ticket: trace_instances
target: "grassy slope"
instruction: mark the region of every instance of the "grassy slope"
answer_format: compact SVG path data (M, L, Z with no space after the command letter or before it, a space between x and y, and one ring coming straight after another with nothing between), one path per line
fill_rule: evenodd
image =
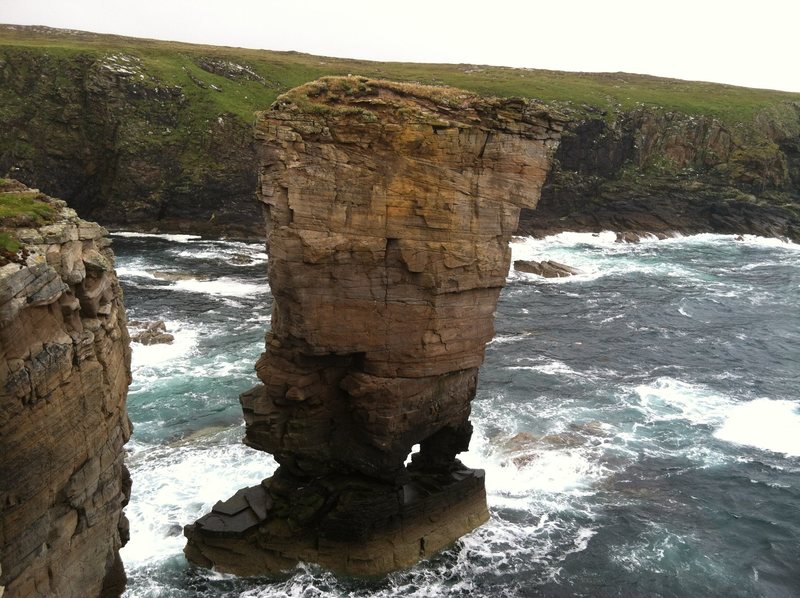
M86 55L99 57L120 52L136 55L142 59L146 70L168 85L180 85L192 101L193 111L189 118L211 117L227 112L249 121L254 111L266 108L284 91L324 75L358 74L367 76L433 84L447 84L486 95L519 96L570 104L578 108L588 105L610 112L639 104L652 105L689 114L711 115L730 125L752 121L759 112L787 101L800 101L800 94L618 73L577 73L487 66L374 62L320 57L297 53L197 45L47 29L0 26L0 46L42 50L54 55ZM201 57L219 58L246 65L263 77L266 83L242 80L233 81L201 69L196 62ZM208 84L216 85L221 91L200 87L192 81L190 74Z
M8 228L12 229L17 226L24 226L41 225L53 216L53 206L41 199L42 195L39 191L31 190L21 190L18 183L0 177L0 255L3 251L15 253L20 249L20 245L13 235L13 230L4 230Z

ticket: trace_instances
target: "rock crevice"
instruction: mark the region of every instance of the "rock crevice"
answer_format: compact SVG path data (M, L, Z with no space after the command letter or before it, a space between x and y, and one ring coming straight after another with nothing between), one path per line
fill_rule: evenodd
M186 530L188 558L197 563L236 573L274 572L306 559L349 574L379 574L407 566L449 544L488 518L482 471L465 468L455 457L468 448L472 430L469 417L485 346L492 337L495 305L511 264L508 241L516 229L521 207L535 207L559 138L562 120L537 103L515 99L482 99L462 91L348 77L323 79L287 93L257 120L256 134L261 160L259 197L266 209L270 283L274 299L271 330L256 369L263 384L242 395L247 445L271 453L281 466L271 479L245 492L262 507L233 510L245 504L233 496ZM405 465L414 444L421 448Z

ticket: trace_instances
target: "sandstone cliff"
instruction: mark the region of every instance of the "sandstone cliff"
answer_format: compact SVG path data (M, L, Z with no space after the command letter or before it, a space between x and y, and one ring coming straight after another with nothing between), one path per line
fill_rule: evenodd
M510 265L509 239L516 229L521 207L535 208L563 123L540 103L479 97L458 90L408 85L351 77L322 79L284 95L255 125L261 160L259 196L266 209L270 283L275 302L266 350L255 367L263 384L242 395L247 445L273 454L280 466L274 477L215 506L211 513L186 529L188 558L199 564L241 574L279 571L305 559L353 575L379 574L410 565L449 544L487 519L482 472L465 468L455 456L468 448L472 430L469 416L485 345L492 337L495 306ZM415 443L421 445L408 466L404 465Z
M520 232L541 234L563 230L612 230L660 232L745 232L800 238L800 95L626 74L569 73L466 65L420 65L352 61L295 54L187 45L41 28L0 26L0 176L10 175L62 197L82 215L110 225L258 237L259 210L252 196L259 166L251 136L252 112L270 104L281 92L323 75L354 73L398 80L445 83L487 95L539 98L562 110L570 120L536 214L524 208Z
M67 205L12 181L0 180L0 365L0 586L5 586L5 598L118 596L124 587L125 577L118 551L127 538L127 522L121 512L129 497L130 479L124 464L123 446L132 431L124 404L130 379L130 350L121 293L113 268L113 257L105 231L99 225L79 219Z

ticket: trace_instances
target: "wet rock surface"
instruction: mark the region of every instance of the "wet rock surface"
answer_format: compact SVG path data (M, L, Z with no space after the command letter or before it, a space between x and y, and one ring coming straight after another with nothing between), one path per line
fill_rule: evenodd
M174 340L174 335L168 333L164 322L160 320L153 322L146 322L130 321L128 325L133 331L131 335L131 341L140 343L144 345L163 344L171 344Z
M548 278L556 278L570 276L581 273L580 271L567 265L551 260L546 260L541 262L529 260L517 260L513 262L515 270Z
M515 231L521 206L535 207L559 137L561 119L534 102L480 98L458 90L407 85L351 77L323 79L288 93L259 118L255 129L262 163L259 196L266 209L270 285L275 299L266 350L255 367L263 384L240 396L247 426L245 444L273 454L280 466L272 478L217 505L211 513L185 529L188 559L197 564L239 574L277 572L304 559L350 575L377 575L408 566L446 546L487 519L483 471L465 468L455 456L468 448L472 430L469 416L485 345L492 337L495 306L510 265L509 239ZM415 444L421 447L406 467L406 460Z
M124 402L130 380L130 349L121 292L113 267L114 260L104 228L80 219L61 201L45 198L55 214L46 224L6 228L26 249L22 263L8 263L0 268L0 474L0 586L5 586L5 597L54 596L64 597L117 596L124 590L125 577L118 551L127 539L127 522L122 512L130 493L130 478L124 464L123 446L132 433Z

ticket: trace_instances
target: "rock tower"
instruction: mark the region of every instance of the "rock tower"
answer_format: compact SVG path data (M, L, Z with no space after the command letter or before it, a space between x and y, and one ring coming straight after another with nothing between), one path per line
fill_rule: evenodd
M256 487L243 489L186 529L188 558L197 564L243 575L285 570L303 559L352 575L377 575L408 566L444 547L488 519L483 471L466 468L455 456L468 448L472 430L469 417L486 343L491 340L496 303L510 264L509 240L516 228L521 207L535 207L559 137L562 121L538 103L516 99L481 98L458 90L349 77L322 79L291 91L260 116L255 129L261 160L259 197L265 208L270 284L274 298L271 329L256 368L262 384L240 396L247 427L245 444L272 454L280 465L275 475Z

